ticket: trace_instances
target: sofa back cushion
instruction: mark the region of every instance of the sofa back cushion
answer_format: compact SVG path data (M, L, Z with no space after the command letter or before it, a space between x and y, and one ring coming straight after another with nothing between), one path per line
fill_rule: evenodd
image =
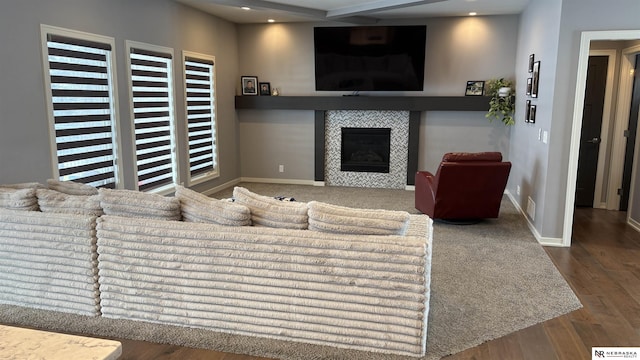
M98 195L98 189L92 186L86 184L69 181L61 181L53 179L48 179L47 182L49 189L71 195Z
M35 188L22 188L0 187L0 208L4 208L16 210L33 211L38 211L38 206Z
M223 225L236 226L246 226L251 225L251 214L249 208L243 205L228 201L215 199L202 194L179 185L176 188L175 196L179 199L183 221L191 222L212 223Z
M335 233L371 235L403 235L406 231L410 216L409 212L377 209L362 209L345 207L314 201L308 203L309 229L319 231Z
M176 198L130 190L116 190L99 188L100 204L105 214L110 215L136 217L180 221L181 217L180 201Z
M243 205L249 208L251 213L251 218L253 226L263 226L279 228L300 229L307 229L308 225L307 204L300 202L281 201L271 197L256 194L245 188L241 187L235 187L233 193L236 203Z
M48 189L37 189L36 194L39 208L43 212L96 216L101 216L103 211L100 205L100 200L99 195L71 195Z

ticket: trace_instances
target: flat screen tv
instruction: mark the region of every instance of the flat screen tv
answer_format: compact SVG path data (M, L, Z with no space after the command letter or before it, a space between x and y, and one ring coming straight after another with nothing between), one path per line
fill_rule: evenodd
M344 27L314 27L315 73L316 91L423 91L426 39L426 26L366 26Z

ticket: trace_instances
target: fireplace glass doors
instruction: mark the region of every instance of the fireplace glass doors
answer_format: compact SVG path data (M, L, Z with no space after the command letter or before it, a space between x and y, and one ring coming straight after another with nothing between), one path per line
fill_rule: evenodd
M391 128L342 128L341 155L341 171L368 172L389 173L390 163L390 142Z

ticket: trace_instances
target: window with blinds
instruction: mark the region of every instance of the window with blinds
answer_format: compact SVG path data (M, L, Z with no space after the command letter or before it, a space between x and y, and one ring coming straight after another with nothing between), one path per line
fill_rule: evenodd
M135 132L135 146L137 182L139 191L161 191L173 187L177 180L177 168L175 152L174 108L172 65L172 50L132 42L128 42L130 65L130 73L132 109Z
M47 95L51 111L49 115L53 129L52 136L54 169L57 169L59 179L65 181L75 181L98 187L115 188L119 180L116 162L115 112L112 67L113 62L112 51L113 39L50 27L43 26L42 30L45 49L45 79L50 91Z
M219 175L217 163L218 154L217 143L217 132L215 98L215 84L214 57L184 51L183 55L186 109L188 143L189 179L190 185L213 178Z

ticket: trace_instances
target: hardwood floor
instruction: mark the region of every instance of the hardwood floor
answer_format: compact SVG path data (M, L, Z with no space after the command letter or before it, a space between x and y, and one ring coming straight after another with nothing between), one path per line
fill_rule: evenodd
M591 359L591 347L596 346L640 346L640 234L626 225L626 213L594 209L581 208L576 211L574 224L573 243L570 248L545 248L550 257L581 300L583 308L568 314L519 331L445 358L449 360L476 359L525 359L529 360L564 359ZM155 359L175 360L179 359L236 360L266 360L262 358L166 345L119 339L123 344L123 359L140 360Z

